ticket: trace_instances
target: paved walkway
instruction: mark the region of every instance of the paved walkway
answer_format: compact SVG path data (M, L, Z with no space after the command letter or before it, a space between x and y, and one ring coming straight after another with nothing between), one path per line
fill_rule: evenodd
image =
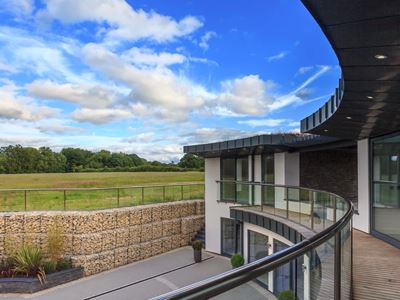
M147 299L199 281L214 275L219 274L230 269L230 263L227 258L214 254L203 252L203 262L199 264L193 264L193 252L191 247L184 247L155 257L92 276L41 292L34 294L17 295L13 294L1 295L0 300L4 299L17 300L25 299L44 300L87 300L91 299L102 300L134 300ZM219 299L244 299L244 294L249 299L275 299L273 296L269 297L266 291L253 283L249 283L225 295L221 295Z
M353 229L353 300L377 300L400 299L400 249L399 249L372 236Z

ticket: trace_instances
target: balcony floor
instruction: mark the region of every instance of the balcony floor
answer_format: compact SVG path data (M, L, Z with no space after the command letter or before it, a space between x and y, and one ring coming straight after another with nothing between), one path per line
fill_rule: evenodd
M372 236L357 230L353 230L353 300L377 300L400 299L400 249L390 245Z

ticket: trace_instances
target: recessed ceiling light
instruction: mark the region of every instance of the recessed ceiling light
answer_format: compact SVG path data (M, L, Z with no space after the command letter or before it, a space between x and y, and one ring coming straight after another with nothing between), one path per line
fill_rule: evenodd
M373 99L375 97L371 96L367 96L368 99Z
M385 59L388 57L386 55L382 54L379 54L375 55L375 58L381 60Z
M352 118L353 117L347 116L346 119L351 120Z

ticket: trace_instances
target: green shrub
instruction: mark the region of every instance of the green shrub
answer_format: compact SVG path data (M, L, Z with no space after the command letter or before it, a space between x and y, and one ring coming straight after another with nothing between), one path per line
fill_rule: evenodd
M296 300L296 299L295 295L293 291L289 289L290 290L285 290L280 293L279 292L278 299L279 300Z
M31 245L24 245L21 249L17 250L13 257L13 261L14 265L13 271L18 274L23 274L29 277L37 277L39 281L43 284L45 280L45 272L43 266L44 261L42 251L38 247Z
M57 263L56 269L59 271L66 270L72 268L72 263L70 259L64 259L66 258L59 260Z
M13 262L11 259L7 258L0 261L0 278L14 277L13 276L14 274L13 269L14 267Z
M196 240L192 242L192 248L195 250L201 250L203 248L203 244L202 241L198 240Z
M65 250L64 232L63 231L58 223L57 223L48 231L47 238L47 250L48 258L56 265L59 260L63 257Z
M244 264L244 260L243 256L239 253L235 253L237 254L233 254L230 260L232 267L235 268L242 266Z
M49 260L48 261L44 261L43 265L43 269L46 275L47 274L54 273L57 269L57 263L53 261Z

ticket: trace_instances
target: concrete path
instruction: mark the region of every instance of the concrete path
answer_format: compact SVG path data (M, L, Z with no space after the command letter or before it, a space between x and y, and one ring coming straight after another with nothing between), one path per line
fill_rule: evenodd
M147 299L167 292L199 281L211 276L221 273L230 269L230 264L227 258L217 255L203 252L203 262L199 264L193 264L193 252L191 247L184 247L179 249L109 271L105 272L37 293L20 295L13 294L1 295L0 300L4 299L17 300L25 299L44 300L87 300L91 299L100 300L134 300ZM243 293L251 296L246 299L271 299L266 296L266 291L253 283L250 283L230 292L225 295L221 295L220 299L243 299Z

